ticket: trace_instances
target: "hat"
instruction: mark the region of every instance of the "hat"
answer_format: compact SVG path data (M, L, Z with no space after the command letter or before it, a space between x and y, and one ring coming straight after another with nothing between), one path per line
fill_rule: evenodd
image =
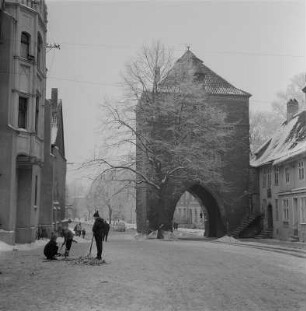
M93 216L94 217L100 217L98 211L96 211Z

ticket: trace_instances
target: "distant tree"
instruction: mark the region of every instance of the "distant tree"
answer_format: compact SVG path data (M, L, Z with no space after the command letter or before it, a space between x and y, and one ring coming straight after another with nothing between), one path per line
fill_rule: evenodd
M273 110L277 115L281 116L284 121L286 118L286 106L287 102L291 99L295 99L298 101L300 109L303 107L305 108L305 95L302 90L304 86L305 88L306 82L306 75L305 73L301 73L296 75L291 79L286 91L281 91L277 93L277 98L276 100L272 102L272 106Z
M279 127L284 120L281 115L268 111L250 111L250 149L252 154L268 139L272 136Z
M286 120L287 116L286 108L287 106L287 102L291 99L296 99L299 103L300 109L305 109L305 96L302 90L306 83L305 80L305 73L301 73L294 76L291 80L285 92L278 92L276 100L272 102L272 111L250 111L250 144L252 154L268 139L272 136L282 123Z
M98 175L93 181L90 188L89 192L87 196L89 200L91 208L91 212L98 210L102 210L107 209L109 223L111 223L114 217L119 219L124 219L124 211L122 210L127 202L130 198L129 194L133 189L133 185L131 184L132 176L127 176L126 172L117 172L114 170L110 171L106 171ZM118 199L120 196L122 199Z
M160 42L155 42L149 47L144 47L134 60L127 65L123 80L127 91L127 99L124 103L124 110L117 107L109 107L110 118L113 131L119 130L120 136L118 140L118 145L132 144L140 156L136 165L135 157L131 156L128 160L124 162L109 160L105 158L97 158L94 162L104 166L106 171L110 169L124 169L133 172L136 176L137 185L144 183L150 187L151 195L155 197L156 204L154 211L149 220L151 228L156 229L163 223L165 230L170 230L171 224L167 211L166 201L169 182L174 183L179 183L187 177L200 181L204 179L208 183L218 183L227 186L223 180L221 167L222 155L227 149L232 138L234 124L225 121L226 115L220 110L213 106L208 104L207 97L200 83L201 77L193 77L189 79L184 76L172 75L170 68L172 64L171 54L167 50Z

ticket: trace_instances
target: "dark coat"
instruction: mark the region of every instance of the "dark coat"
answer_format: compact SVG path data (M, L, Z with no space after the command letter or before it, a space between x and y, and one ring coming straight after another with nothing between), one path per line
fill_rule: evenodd
M58 252L58 247L56 241L52 240L51 240L45 245L44 250L44 254L47 258L48 259L53 259L54 257Z
M104 234L105 230L105 223L103 219L99 217L97 218L96 219L92 228L92 231L95 237L97 237L102 238Z

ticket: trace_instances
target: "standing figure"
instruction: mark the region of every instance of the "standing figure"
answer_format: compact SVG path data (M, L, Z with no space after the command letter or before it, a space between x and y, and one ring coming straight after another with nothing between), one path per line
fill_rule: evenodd
M104 227L102 240L106 242L107 242L109 230L110 230L110 226L104 219Z
M103 236L105 228L104 220L101 218L100 217L98 211L96 211L93 216L95 220L95 221L92 228L93 235L95 239L97 251L97 255L96 259L101 260L102 260L103 241Z
M64 245L66 246L65 252L64 256L67 257L69 256L70 248L71 250L72 242L78 243L73 239L74 235L73 233L69 228L65 228L63 231L64 241L61 247Z
M86 232L85 228L82 228L81 235L82 233L82 237L84 240L86 233Z
M45 245L44 250L44 254L48 260L54 260L58 259L54 256L58 255L58 248L56 240L57 240L57 235L53 233L51 235L50 241Z

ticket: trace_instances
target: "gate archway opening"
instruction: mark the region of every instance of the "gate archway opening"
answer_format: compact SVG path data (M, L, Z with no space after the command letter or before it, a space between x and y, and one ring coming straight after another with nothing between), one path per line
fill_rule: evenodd
M200 229L205 231L205 224L207 228L208 220L208 215L207 211L205 207L199 199L188 191L185 191L178 201L174 212L173 219L173 228L175 231L178 227L180 228L193 229Z
M188 198L188 193L192 196L191 198L194 203L195 208L193 210L197 209L197 216L201 217L200 213L202 213L202 228L205 230L204 235L207 237L221 237L226 234L226 227L222 220L220 208L217 201L210 191L204 187L198 184L189 187L183 194L178 201L173 212L173 220L175 221L177 214L175 213L179 213L180 204L180 199L184 200L185 196ZM181 207L186 209L186 221L193 221L196 216L192 217L191 213L195 214L195 212L188 212L188 207ZM185 217L184 211L180 213ZM190 211L193 208L189 208Z

